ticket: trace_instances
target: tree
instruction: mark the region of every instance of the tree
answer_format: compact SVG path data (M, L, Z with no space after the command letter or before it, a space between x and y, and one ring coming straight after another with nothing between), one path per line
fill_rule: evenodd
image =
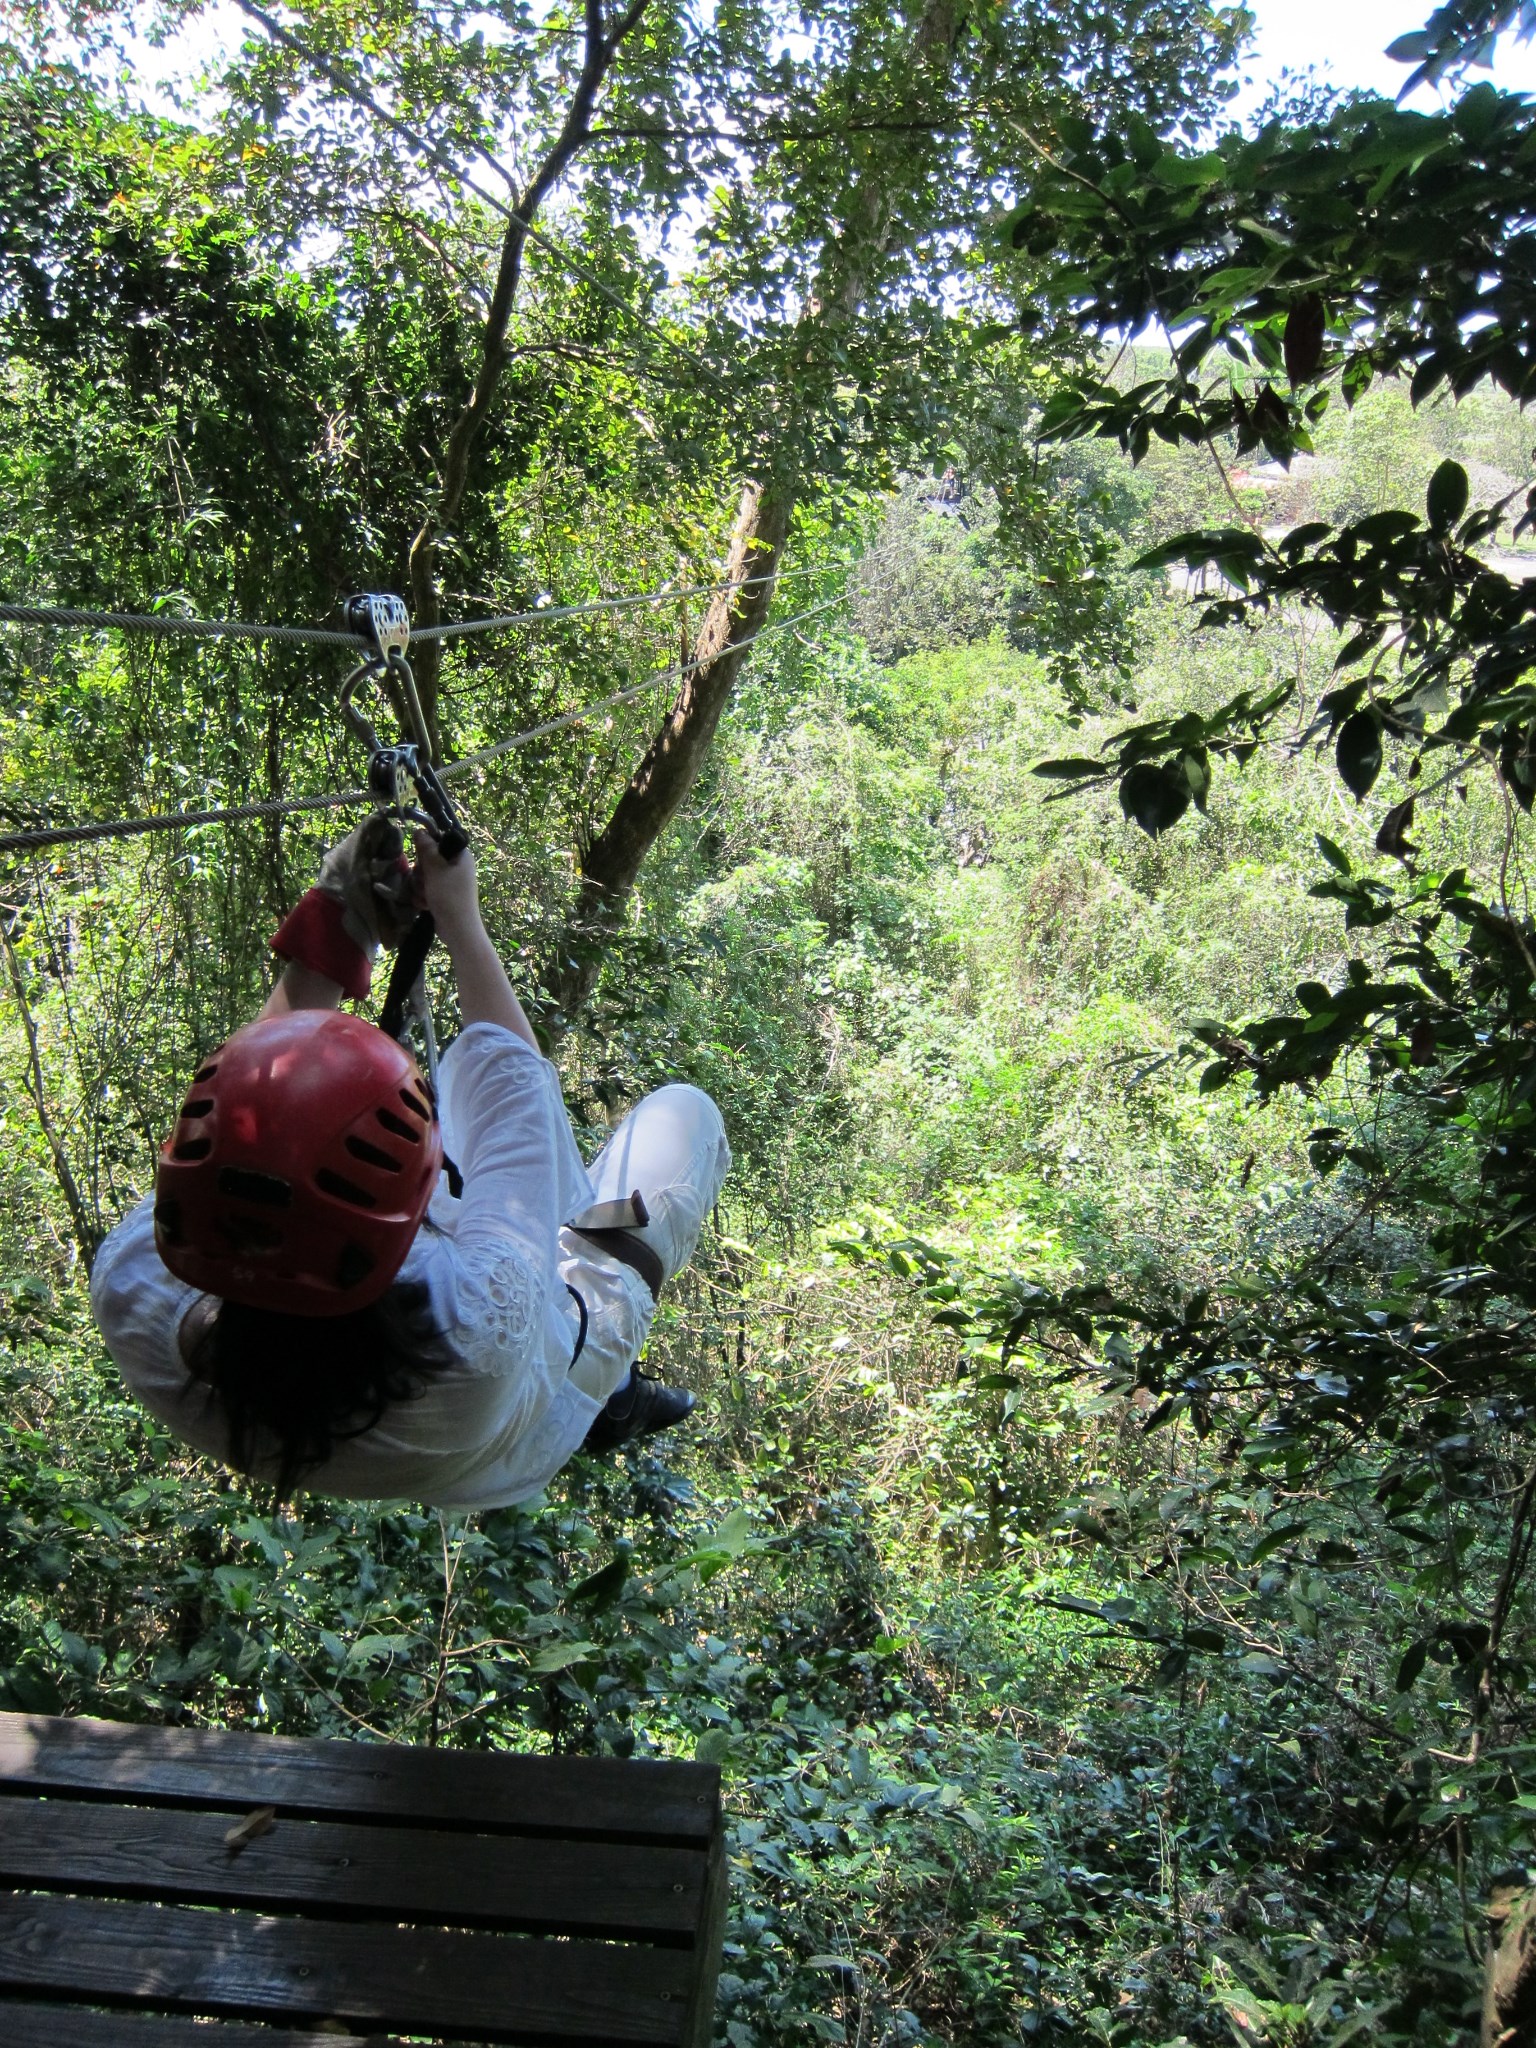
M1187 0L1169 10L1138 3L1097 12L1017 10L981 27L937 4L904 18L846 3L802 58L784 58L785 17L771 7L701 25L676 8L531 19L509 7L495 35L465 43L452 10L419 9L381 25L365 77L342 19L321 8L285 22L257 8L258 29L223 75L228 104L202 127L133 115L105 102L46 39L6 64L4 339L28 400L6 461L20 517L4 537L12 590L79 603L174 603L210 614L318 619L354 587L413 587L419 613L527 607L555 571L578 587L630 587L637 555L708 581L718 560L755 580L690 621L680 694L631 775L615 752L586 784L545 763L489 784L490 802L579 849L575 890L537 916L551 1038L578 1013L619 930L639 868L693 786L749 645L770 610L782 551L797 518L820 529L964 422L996 408L990 358L1016 354L964 252L964 220L1001 175L996 109L1083 101L1199 108L1235 23ZM338 746L328 677L295 651L211 656L189 648L64 648L7 642L12 751L6 794L16 821L179 807L192 786L206 803L278 797L357 779ZM262 934L305 865L294 835L272 822L235 837L228 871L197 862L169 844L162 901L197 972L143 1112L185 1056L239 1018L263 969ZM433 726L460 749L538 720L569 686L556 657L470 651L445 693L430 641L420 667ZM543 536L609 521L619 475L632 477L626 548L546 545ZM641 247L667 232L692 233L698 254L675 286ZM1024 522L1052 541L1049 491L1034 489ZM89 735L78 751L42 738L64 716ZM513 540L531 514L540 547Z
M1242 20L1194 5L1005 11L981 23L939 0L900 15L854 3L823 14L805 55L787 56L781 15L764 7L701 26L684 13L640 6L608 21L594 0L583 19L580 68L559 53L574 26L505 16L505 39L464 48L453 16L425 10L384 36L407 126L442 125L426 166L452 183L450 166L468 162L516 190L479 336L473 384L438 457L441 485L412 546L411 581L418 618L434 620L441 549L472 494L476 447L497 396L532 215L580 158L583 255L563 257L587 277L641 228L665 232L701 211L700 259L678 297L676 326L661 324L654 289L635 300L633 278L619 274L630 323L692 358L693 405L671 405L680 454L738 481L725 572L755 580L712 605L698 629L679 694L605 823L586 837L573 919L554 974L554 1025L575 1015L591 989L645 857L690 791L748 648L771 608L775 576L799 506L889 480L902 453L927 451L965 409L964 386L986 351L974 291L943 307L968 270L958 229L1008 170L997 149L998 117L1063 102L1193 114L1209 101L1211 68L1229 51ZM258 55L237 88L249 119L279 91L289 105L311 79L342 96L339 112L311 116L317 162L342 158L361 95L318 10L297 34L278 25L282 61ZM510 132L537 166L520 185L499 168ZM364 95L394 147L401 120ZM430 716L436 721L436 656L422 668Z
M1536 285L1526 195L1536 124L1527 102L1478 84L1435 116L1356 96L1323 117L1185 145L1159 126L1062 120L1020 133L1040 181L1005 224L1000 265L1031 332L1116 346L1152 327L1168 350L1149 376L1118 381L1098 355L1062 383L1042 421L1047 438L1108 437L1139 461L1157 441L1205 450L1237 517L1151 549L1141 566L1214 570L1220 582L1202 617L1213 629L1311 609L1339 633L1335 687L1304 703L1299 679L1123 727L1102 753L1040 764L1067 792L1114 786L1124 813L1155 837L1220 800L1224 774L1265 745L1332 742L1340 779L1364 803L1390 764L1401 775L1374 842L1405 880L1362 872L1325 836L1313 895L1342 905L1346 930L1386 942L1334 980L1303 982L1288 1014L1192 1022L1186 1055L1204 1061L1201 1089L1299 1090L1320 1104L1311 1160L1349 1206L1300 1272L1242 1277L1181 1299L1116 1299L1091 1286L1052 1295L1019 1282L983 1310L1007 1350L1029 1341L1143 1402L1147 1430L1186 1416L1197 1440L1229 1447L1183 1537L1142 1530L1148 1568L1177 1573L1182 1615L1168 1670L1234 1647L1233 1617L1264 1612L1265 1561L1311 1532L1320 1564L1406 1574L1426 1606L1422 1633L1402 1648L1400 1696L1434 1659L1457 1670L1467 1723L1452 1793L1421 1772L1365 1829L1386 1853L1496 1864L1521 1832L1503 1756L1526 1734L1530 1636L1513 1622L1536 1494L1525 1416L1536 1279L1531 1250L1536 1211L1536 932L1519 865L1536 785L1536 589L1481 560L1506 506L1470 509L1467 471L1449 457L1435 467L1421 499L1267 535L1232 492L1228 461L1256 449L1287 465L1333 404L1356 405L1381 377L1405 379L1415 406L1496 385L1523 405L1536 395ZM1501 864L1491 876L1423 872L1410 835L1416 808L1472 775L1495 778L1508 820ZM1444 76L1516 9L1445 9L1397 52ZM1428 1513L1453 1530L1454 1562L1414 1552ZM1236 1540L1244 1512L1261 1504L1275 1530L1255 1547ZM1349 1540L1316 1511L1328 1499L1356 1504ZM1528 1993L1502 1977L1498 1996L1512 2011Z

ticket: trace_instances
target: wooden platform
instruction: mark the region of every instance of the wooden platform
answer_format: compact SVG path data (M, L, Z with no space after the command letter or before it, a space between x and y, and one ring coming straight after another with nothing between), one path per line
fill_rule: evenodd
M95 1721L0 1714L0 2044L14 2048L355 2048L383 2048L405 2037L456 2044L525 2043L708 2048L726 1892L717 1769L697 1764L540 1758L166 1729Z

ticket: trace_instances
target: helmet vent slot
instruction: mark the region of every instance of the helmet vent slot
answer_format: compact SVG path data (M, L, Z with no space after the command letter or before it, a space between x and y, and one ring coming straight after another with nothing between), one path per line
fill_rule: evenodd
M354 1157L383 1171L395 1173L401 1171L401 1162L383 1149L353 1135L349 1135L345 1141L345 1148Z
M200 1098L198 1099L189 1099L183 1106L181 1114L183 1118L200 1118L207 1115L215 1106L213 1098Z
M349 1242L344 1248L339 1258L335 1285L342 1289L350 1289L358 1285L375 1268L377 1261L365 1248L354 1242Z
M182 1241L180 1202L167 1198L163 1198L155 1202L153 1215L156 1228L166 1241L174 1245Z
M218 1061L212 1061L202 1066L195 1074L193 1078L194 1085L204 1083L212 1078L218 1072Z
M201 1137L182 1141L172 1147L172 1157L180 1161L195 1161L207 1157L212 1150L212 1139Z
M315 1183L322 1191L340 1200L364 1209L373 1209L376 1205L375 1197L352 1181L328 1168L322 1167L316 1172Z
M401 1101L424 1122L431 1122L431 1108L417 1095L409 1090L402 1088L399 1092Z
M264 1218L235 1215L221 1218L219 1227L224 1237L237 1254L247 1255L280 1251L284 1245L284 1232L277 1224Z
M280 1177L249 1169L226 1167L220 1171L218 1185L220 1192L235 1199L271 1207L286 1207L291 1203L292 1191L290 1183Z
M420 1143L420 1132L391 1110L380 1108L376 1112L378 1120L383 1127L394 1135L413 1144Z

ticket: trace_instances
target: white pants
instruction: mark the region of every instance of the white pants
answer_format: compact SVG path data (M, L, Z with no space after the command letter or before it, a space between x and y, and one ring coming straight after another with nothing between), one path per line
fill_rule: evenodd
M622 1119L588 1170L596 1202L622 1201L638 1190L650 1217L634 1234L655 1249L670 1280L691 1258L704 1221L717 1199L732 1160L720 1113L708 1095L692 1085L675 1082L645 1097ZM560 1277L579 1294L587 1310L587 1338L571 1370L571 1382L591 1397L603 1401L620 1385L645 1343L656 1305L645 1282L632 1269L607 1256L568 1228L560 1232Z

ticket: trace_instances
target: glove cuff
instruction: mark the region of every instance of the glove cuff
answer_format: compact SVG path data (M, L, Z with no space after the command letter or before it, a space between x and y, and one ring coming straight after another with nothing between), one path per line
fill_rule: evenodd
M322 888L312 888L302 897L271 940L271 950L281 958L303 966L339 983L347 1000L360 1000L368 994L371 985L372 963L369 952L347 931L345 906Z

